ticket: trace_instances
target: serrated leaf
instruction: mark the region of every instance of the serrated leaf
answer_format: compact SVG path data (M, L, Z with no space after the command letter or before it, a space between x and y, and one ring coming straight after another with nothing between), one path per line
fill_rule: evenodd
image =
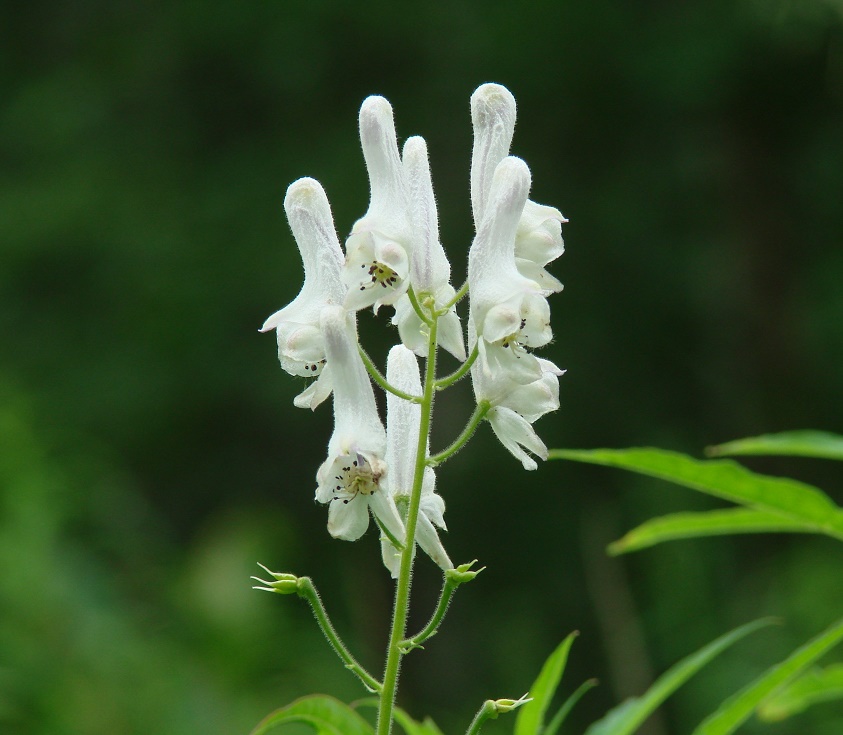
M525 704L518 710L514 731L514 735L540 735L544 726L544 717L560 681L566 665L569 652L574 639L579 633L573 632L566 637L546 660L538 676L529 691L530 701Z
M840 620L824 632L791 654L785 661L771 668L749 685L727 700L710 716L694 730L693 735L729 735L748 719L759 704L767 697L781 687L792 681L829 650L843 640L843 620Z
M629 699L609 712L600 720L592 724L586 731L586 735L632 735L654 711L663 702L677 689L714 658L739 640L752 632L773 622L768 619L762 619L742 626L718 638L673 666L655 682L643 696Z
M800 712L817 703L843 699L843 664L835 664L824 668L817 668L809 671L783 688L776 691L762 702L758 708L758 715L761 719L772 722L782 720Z
M302 698L270 714L256 726L250 735L262 735L279 726L292 723L303 723L311 726L317 735L374 735L374 729L360 715L347 705L331 697L324 695L310 695Z
M621 450L602 449L590 450L550 450L549 459L565 459L625 469L679 484L704 493L784 517L811 524L827 534L843 540L843 511L835 505L827 495L817 488L795 480L756 474L731 460L697 460L679 453L653 448L634 448Z
M738 455L786 455L843 460L843 436L827 432L811 430L800 430L758 436L741 439L710 447L705 452L711 456Z
M813 524L763 511L741 508L728 509L702 512L681 512L652 519L631 530L620 539L609 545L608 550L610 554L615 555L640 550L666 541L731 534L773 532L783 532L822 533L823 529Z

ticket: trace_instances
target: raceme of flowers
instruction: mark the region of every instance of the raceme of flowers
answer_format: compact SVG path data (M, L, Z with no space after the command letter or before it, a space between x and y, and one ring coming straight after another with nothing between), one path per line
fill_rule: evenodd
M415 474L421 485L415 541L443 570L453 567L436 531L445 528L443 499L435 493L434 463L428 455L422 475L416 472L419 438L422 385L417 356L430 359L431 325L435 324L435 348L442 347L469 370L478 407L500 441L528 470L537 468L535 457L546 459L547 449L532 426L538 418L559 408L558 378L564 372L533 352L553 340L547 297L563 287L546 267L564 252L560 226L567 221L557 209L530 201L531 174L525 162L509 154L516 118L515 98L504 86L484 83L470 98L474 137L470 174L470 191L476 234L468 252L468 285L458 290L451 284L451 267L439 237L438 218L425 140L409 136L400 151L390 103L379 95L365 99L359 114L360 137L370 185L370 204L341 248L327 196L318 181L305 177L290 185L283 205L304 265L304 283L296 299L266 319L261 331L276 330L280 366L289 374L311 379L293 404L314 410L333 393L335 424L326 459L318 470L316 500L329 506L328 530L335 537L354 541L364 533L372 515L380 528L384 563L397 576L411 490ZM381 306L392 306L400 343L390 351L385 382L397 390L389 393L386 430L378 414L369 370L382 379L362 358L357 341L356 311L372 306L377 313ZM466 329L457 312L457 302L467 291L469 303Z

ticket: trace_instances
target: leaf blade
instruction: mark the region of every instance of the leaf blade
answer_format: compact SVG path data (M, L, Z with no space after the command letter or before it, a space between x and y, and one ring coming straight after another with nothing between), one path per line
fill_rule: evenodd
M799 456L839 460L843 460L843 436L827 432L812 430L797 430L756 436L732 441L709 447L705 451L710 456L767 455L776 456Z
M758 714L760 719L770 722L780 721L803 711L814 704L843 698L843 664L834 664L822 669L818 668L807 672L782 689L776 691L759 705Z
M549 459L565 459L624 469L671 482L717 497L760 510L811 523L821 528L824 533L843 539L843 511L824 493L816 487L791 479L756 474L731 460L698 460L683 454L655 448L616 449L575 450L554 449L549 452Z
M745 636L773 622L768 619L761 619L739 627L721 636L676 664L656 680L646 693L640 697L629 699L617 707L611 710L601 719L591 725L584 735L632 735L657 707L692 676L719 654Z
M843 620L839 620L829 628L795 651L784 661L770 668L753 682L728 699L696 728L692 735L729 735L748 719L761 702L780 687L790 682L843 639Z
M662 542L730 534L776 532L785 533L822 533L823 529L813 524L758 510L743 508L730 508L718 510L699 512L680 512L651 519L626 533L623 537L609 545L608 551L612 556L648 548Z
M571 646L578 633L574 631L561 642L544 663L540 672L528 693L532 700L522 705L518 711L514 729L514 735L540 735L543 728L545 715L564 671Z
M318 735L375 735L372 727L355 711L335 698L324 695L311 695L301 698L269 714L252 730L251 735L263 735L278 726L294 722L311 725Z

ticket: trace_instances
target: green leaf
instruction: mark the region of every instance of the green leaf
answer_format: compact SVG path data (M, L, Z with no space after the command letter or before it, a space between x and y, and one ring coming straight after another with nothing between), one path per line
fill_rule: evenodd
M596 679L586 680L564 703L544 730L542 735L555 735L572 709L586 692L599 684Z
M658 679L642 697L629 699L609 712L600 720L592 724L585 735L630 735L635 732L661 703L698 671L723 651L750 633L773 622L768 619L762 619L742 626L720 637L676 664Z
M692 735L728 735L733 732L750 717L753 712L765 698L794 679L843 639L843 620L841 620L797 650L781 663L769 669L761 676L749 685L725 701L717 710L695 729Z
M568 635L547 659L529 692L531 700L522 706L518 712L513 735L541 735L544 725L544 717L557 688L565 668L569 652L574 639L579 634L575 631Z
M843 664L834 664L823 669L819 668L812 669L785 687L776 691L758 706L758 716L765 721L778 721L803 711L813 704L832 700L843 699Z
M317 735L374 735L374 729L360 715L347 705L331 697L323 695L311 695L297 700L289 705L273 712L261 721L250 735L262 735L277 726L292 723L304 723L310 725Z
M795 480L755 474L732 460L697 460L682 454L654 448L634 448L622 450L601 449L591 450L550 450L550 459L565 459L625 469L673 482L698 491L780 516L810 524L826 534L843 540L843 512L819 489Z
M615 555L643 549L665 541L739 533L790 532L819 533L824 531L819 526L799 520L761 511L742 508L729 509L701 512L684 512L667 515L649 520L631 531L608 547L609 554Z
M420 723L412 719L405 711L397 707L393 707L393 720L397 722L407 735L442 735L441 731L431 718L427 717ZM351 704L355 708L364 707L371 707L375 709L379 708L379 700L374 697L357 700Z
M832 433L812 430L802 430L769 434L737 440L707 448L706 453L711 456L734 455L789 455L843 460L843 437Z

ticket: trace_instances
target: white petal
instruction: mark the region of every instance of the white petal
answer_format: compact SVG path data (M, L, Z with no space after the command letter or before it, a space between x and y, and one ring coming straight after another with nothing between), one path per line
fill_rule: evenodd
M341 308L330 306L323 310L320 323L325 337L327 361L332 365L335 423L334 432L329 443L329 456L360 451L364 451L378 457L383 457L385 450L385 433L378 414L371 382L358 350L353 317Z
M496 166L508 155L514 131L516 116L516 103L511 93L501 85L488 83L481 85L471 96L471 114L474 131L474 143L471 166L471 197L475 223L478 230L484 217L486 203L489 195Z
M526 470L535 470L537 466L536 462L521 448L522 446L542 459L547 459L547 448L535 432L528 421L511 409L504 407L493 407L487 417L500 441L515 457L519 459Z
M368 497L370 507L379 520L383 525L398 541L403 543L405 536L405 530L403 522L399 515L392 497L383 492L376 492Z
M437 335L438 343L459 361L465 361L467 356L465 350L463 333L459 317L455 311L450 311L439 318Z
M448 283L450 278L450 265L439 239L438 226L438 219L428 159L427 147L423 138L415 136L408 139L404 145L402 157L409 188L409 211L413 234L411 280L417 293L427 292L434 293L442 286Z
M561 234L561 224L568 221L558 209L528 201L525 206L519 224L516 237L516 255L543 266L559 257L564 251L564 244Z
M440 540L437 532L430 520L424 515L420 513L416 531L416 539L418 544L422 549L438 566L444 570L452 569L453 565L445 549Z
M381 547L382 559L385 566L393 579L398 579L401 560L401 553L383 533L381 539Z
M314 411L317 406L324 402L331 393L333 386L330 366L326 365L316 380L312 381L305 390L294 398L294 405L299 408L309 408Z
M346 503L340 500L333 500L329 507L328 530L332 537L354 542L363 535L368 527L369 521L369 506L364 496L360 495Z
M407 495L411 492L416 461L418 437L421 418L421 408L419 404L407 401L391 393L387 393L387 443L386 460L390 470L390 486L393 493ZM422 389L417 358L411 351L402 345L396 345L388 353L386 377L388 382L400 390L415 395L421 395Z

